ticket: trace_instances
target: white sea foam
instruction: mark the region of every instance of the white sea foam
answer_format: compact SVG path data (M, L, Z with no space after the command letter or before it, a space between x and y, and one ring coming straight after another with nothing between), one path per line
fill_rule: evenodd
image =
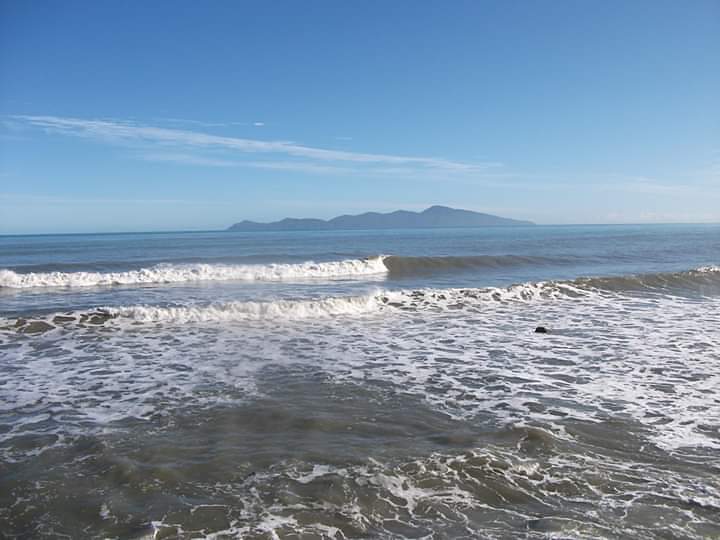
M364 332L373 339L365 341L350 339L359 326L350 327L338 350L349 371L341 377L359 381L386 376L406 391L415 391L435 406L459 417L487 414L510 421L528 419L555 424L564 417L594 422L616 417L629 418L652 431L651 439L656 445L671 451L685 447L720 448L720 405L710 397L720 382L717 365L720 342L720 299L695 300L678 297L631 297L616 293L579 291L583 296L561 296L545 302L543 294L530 296L528 301L467 302L458 308L463 299L479 293L471 291L443 291L431 294L438 309L426 310L420 319L413 312L397 311L391 326L379 320L364 324ZM549 327L550 333L541 337L532 332L537 324ZM518 299L527 300L528 288L517 287Z
M103 308L102 312L106 313L113 317L130 319L140 322L192 323L260 320L293 320L311 318L320 318L347 315L360 315L378 311L381 305L376 294L353 297L332 297L313 300L282 300L262 302L232 302L202 306L178 306L172 307L144 306L131 306L115 308Z
M642 297L547 284L520 285L506 289L463 289L375 292L365 296L169 307L133 306L106 309L111 318L103 324L63 322L59 330L29 337L12 332L3 332L5 362L14 373L0 388L0 410L33 409L44 403L100 423L129 417L146 418L189 403L199 406L252 396L257 373L266 366L305 363L327 372L334 380L371 386L377 380L424 399L431 406L458 418L481 415L503 423L529 422L557 426L566 418L595 423L618 417L629 420L648 431L652 443L671 451L688 447L720 448L720 407L713 398L720 383L717 366L720 343L720 298ZM551 329L547 336L532 333L537 324Z
M461 289L376 290L365 295L353 296L322 297L313 299L282 299L258 301L235 301L206 304L160 305L135 305L103 307L83 311L52 313L40 317L0 318L0 330L19 330L24 333L23 326L37 320L55 326L71 327L76 324L87 325L122 325L125 320L137 323L165 323L169 324L238 322L243 321L320 319L337 316L361 316L381 312L393 312L399 310L441 312L479 309L484 303L537 302L573 297L592 297L600 294L594 291L581 289L570 284L547 282L517 284L507 288Z
M6 269L0 269L0 288L48 288L55 287L64 288L162 283L174 283L208 281L277 281L358 276L388 273L382 256L360 259L352 259L328 262L315 262L311 261L295 264L239 265L217 264L183 264L177 265L163 264L141 269L121 272L46 272L22 274Z
M530 531L523 538L572 538L583 539L648 536L647 515L666 517L655 527L679 537L701 538L702 522L692 513L667 503L671 497L710 509L717 506L717 490L710 485L702 486L706 496L697 497L696 479L685 471L673 471L655 463L642 463L642 475L638 475L638 464L614 457L547 451L533 460L523 459L522 452L506 447L488 444L459 453L436 453L418 458L410 457L394 462L369 459L364 463L341 466L287 462L248 477L240 488L236 482L215 482L206 486L207 493L220 500L230 499L233 503L219 507L228 518L229 527L208 534L203 531L191 531L205 539L230 538L281 538L289 535L303 537L346 538L342 531L350 529L361 537L404 538L431 538L433 531L442 538L506 538L509 531ZM180 524L193 522L176 513L173 520L152 522L157 536L183 531ZM644 516L626 518L638 500ZM511 436L526 436L530 430L518 429ZM203 505L198 505L185 512L202 511ZM592 519L587 519L587 507L593 507ZM541 517L533 508L544 507Z

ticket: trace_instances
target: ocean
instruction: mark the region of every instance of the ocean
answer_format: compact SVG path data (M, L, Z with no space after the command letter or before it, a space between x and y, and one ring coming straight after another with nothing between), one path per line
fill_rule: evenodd
M332 539L367 538L720 538L720 225L621 225L615 226L550 226L467 229L237 233L197 232L0 237L0 538L201 538Z

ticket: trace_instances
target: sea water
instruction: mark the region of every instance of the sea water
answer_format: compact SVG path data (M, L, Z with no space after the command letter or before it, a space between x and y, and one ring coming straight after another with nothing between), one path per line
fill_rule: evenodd
M0 237L0 538L703 538L720 536L720 234L719 225L651 225L258 233L208 232Z

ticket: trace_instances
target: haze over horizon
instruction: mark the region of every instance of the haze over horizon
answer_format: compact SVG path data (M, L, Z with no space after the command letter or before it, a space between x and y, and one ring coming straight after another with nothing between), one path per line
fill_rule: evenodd
M188 1L128 4L109 2L32 3L4 0L0 8L0 234L160 230L223 229L242 219L267 222L290 216L322 218L373 211L420 210L435 204L543 223L720 222L720 69L720 3L706 0L685 4L666 1L579 3L547 1L509 4L497 1L358 3L216 2L209 8Z

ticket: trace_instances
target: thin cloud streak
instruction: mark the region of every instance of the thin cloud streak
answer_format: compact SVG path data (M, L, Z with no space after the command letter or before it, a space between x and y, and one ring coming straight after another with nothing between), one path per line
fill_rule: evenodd
M373 165L409 165L429 169L460 172L479 172L501 165L497 163L473 164L437 158L365 153L326 149L307 146L288 141L268 141L215 135L193 131L147 126L126 122L99 120L90 120L51 116L13 116L14 119L49 132L110 141L143 142L174 145L197 148L217 148L247 153L272 153L313 160L357 163Z
M330 174L351 174L359 172L354 169L336 166L310 163L294 162L284 162L282 161L276 162L252 161L238 163L238 165L248 167L260 169L280 171L293 171L307 173Z
M175 163L183 165L191 165L226 168L231 167L239 167L278 171L293 171L305 173L342 175L355 174L361 171L351 168L303 162L287 161L234 161L204 157L191 154L177 153L146 153L139 156L144 161L166 163Z
M236 167L242 164L237 162L225 160L209 158L187 154L172 153L168 154L162 153L147 153L140 157L145 161L168 163L176 163L186 165L191 165L217 167Z

